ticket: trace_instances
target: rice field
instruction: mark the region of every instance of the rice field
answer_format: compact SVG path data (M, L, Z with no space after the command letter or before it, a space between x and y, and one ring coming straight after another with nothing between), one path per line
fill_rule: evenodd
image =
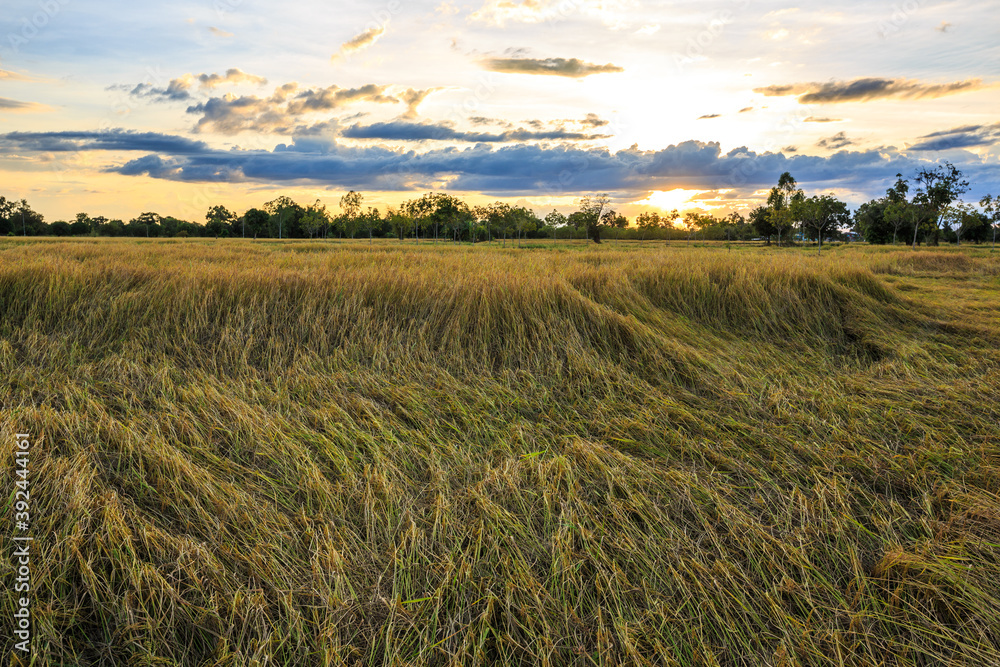
M32 432L33 665L684 665L950 665L1000 665L1000 254L973 247L918 250L845 246L825 250L648 243L511 247L448 244L82 239L0 240L0 423L5 443L18 432ZM0 449L7 517L13 512L13 448ZM17 595L5 584L0 619L13 618ZM24 665L4 631L6 662ZM0 559L4 582L13 581L14 562Z

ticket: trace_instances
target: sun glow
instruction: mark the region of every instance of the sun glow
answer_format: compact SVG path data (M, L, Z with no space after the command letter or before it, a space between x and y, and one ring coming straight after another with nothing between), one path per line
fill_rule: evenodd
M710 191L704 190L688 190L679 188L667 191L653 191L651 195L644 200L636 202L636 205L643 205L658 208L664 211L669 211L675 209L680 210L686 206L691 208L693 198ZM705 208L704 204L695 202L694 207Z

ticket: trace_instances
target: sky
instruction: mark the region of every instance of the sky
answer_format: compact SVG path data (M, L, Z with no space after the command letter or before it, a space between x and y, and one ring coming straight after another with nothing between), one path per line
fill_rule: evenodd
M451 192L475 203L499 200L527 205L542 215L554 208L568 213L583 194L608 192L618 211L628 215L676 208L719 214L755 207L786 170L808 194L833 193L854 206L885 193L900 172L906 177L949 160L972 182L967 202L1000 191L1000 26L993 2L911 0L840 2L573 0L399 0L277 3L260 0L184 0L158 4L99 0L5 0L0 27L0 196L27 200L51 222L83 212L127 220L146 210L202 222L209 206L222 203L238 213L285 194L305 205L319 199L333 208L348 189L365 193L365 204L386 208L431 190Z

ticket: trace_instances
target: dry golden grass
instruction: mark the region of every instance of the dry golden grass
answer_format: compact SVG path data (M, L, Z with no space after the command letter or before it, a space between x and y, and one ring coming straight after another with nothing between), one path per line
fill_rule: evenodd
M175 241L0 241L0 424L5 435L26 430L44 438L33 453L35 664L94 665L984 665L1000 663L1000 278L1000 259L986 251L833 248L821 258L796 249L552 245L515 250L481 246ZM11 619L16 602L7 588L0 615ZM2 448L0 467L13 471L12 449Z

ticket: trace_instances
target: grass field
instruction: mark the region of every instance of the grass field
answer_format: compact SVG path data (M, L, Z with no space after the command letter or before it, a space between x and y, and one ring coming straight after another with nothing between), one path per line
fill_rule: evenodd
M0 244L0 425L8 444L16 431L33 433L32 469L34 665L1000 665L1000 254L977 248L913 250L836 246L819 257L807 249L648 244L540 245L520 249L442 244L113 240L2 240ZM0 452L8 517L13 499L13 447ZM16 597L5 583L0 618L12 619ZM13 579L12 560L0 561L4 583Z

